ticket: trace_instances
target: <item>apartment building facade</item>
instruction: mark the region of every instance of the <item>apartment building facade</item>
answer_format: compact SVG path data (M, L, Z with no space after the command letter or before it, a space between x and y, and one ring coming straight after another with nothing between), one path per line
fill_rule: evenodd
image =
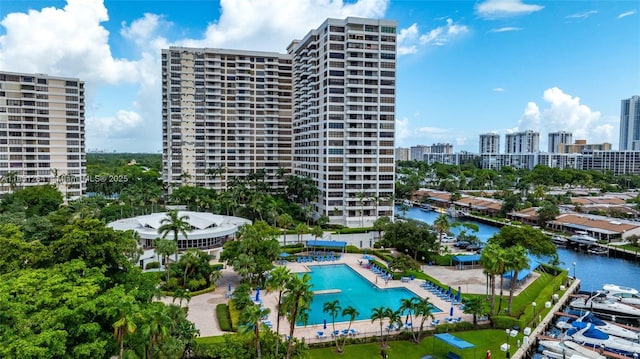
M548 133L548 153L562 153L561 146L567 144L571 144L573 140L572 133L564 131L560 131L556 132L552 132Z
M163 177L168 186L193 185L223 190L234 178L243 179L255 172L274 189L282 186L282 170L290 171L292 150L291 139L291 57L286 54L254 51L172 47L162 51L163 151Z
M512 154L532 153L539 152L539 133L530 130L526 130L521 132L509 133L505 135L505 153Z
M619 148L621 151L630 150L640 150L640 96L637 95L621 101L620 127Z
M339 223L349 226L369 226L380 216L392 216L395 173L394 164L394 148L397 34L397 25L396 21L353 18L342 19L328 19L318 28L309 32L303 39L292 42L288 49L293 58L293 143L294 147L293 164L294 173L312 178L320 191L319 199L314 205L315 214L328 216L333 223Z
M0 179L0 193L5 193L13 189L36 185L51 184L57 187L65 198L77 198L85 192L86 186L85 123L84 83L78 79L37 74L4 72L0 71Z
M483 154L484 153L499 153L500 149L500 135L494 132L490 133L480 134L479 149L479 153Z

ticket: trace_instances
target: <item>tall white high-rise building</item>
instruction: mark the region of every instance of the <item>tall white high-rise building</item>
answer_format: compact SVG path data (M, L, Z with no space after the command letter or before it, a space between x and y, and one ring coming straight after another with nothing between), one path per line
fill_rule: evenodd
M256 173L274 188L282 186L282 169L288 172L291 167L291 56L284 54L267 52L173 47L162 51L163 97L163 178L170 185L195 185L224 190L227 184L235 178L243 178L252 173Z
M483 134L480 134L480 138L479 151L480 154L491 153L495 153L495 154L499 153L500 149L500 136L496 133L487 133Z
M370 225L380 216L392 216L393 210L392 198L394 191L394 146L397 34L397 25L396 21L353 18L341 19L328 19L318 28L309 32L302 40L294 41L289 47L289 52L293 57L293 85L294 173L312 178L321 192L318 201L313 204L315 213L328 216L332 222L349 226Z
M84 83L78 79L37 74L0 72L0 179L0 192L6 192L12 189L49 183L57 187L66 198L74 198L82 195L86 188L85 119L84 114Z
M539 152L539 133L529 130L524 131L506 134L505 153L514 153L518 154L525 153L534 153Z
M619 150L640 150L640 96L637 95L621 101L620 126Z
M560 131L556 132L552 132L548 133L548 153L560 153L561 144L570 144L573 142L572 133L564 131Z
M278 186L280 169L311 178L321 192L316 202L310 204L316 217L327 215L332 222L350 226L371 225L379 216L393 216L394 168L395 85L396 75L396 21L348 18L343 20L329 19L302 39L293 41L286 54L238 50L173 48L162 50L163 96L163 178L170 185L190 184L223 189L230 180L260 171L264 173L273 186Z

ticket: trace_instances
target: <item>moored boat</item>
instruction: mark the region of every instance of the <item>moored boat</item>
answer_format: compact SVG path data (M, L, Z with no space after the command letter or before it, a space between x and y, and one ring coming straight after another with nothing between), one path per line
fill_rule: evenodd
M542 353L548 357L560 359L563 358L568 358L575 355L592 359L604 359L605 357L587 348L585 348L576 343L569 341L545 340L540 340L538 344L543 347Z
M597 239L590 236L585 232L583 231L579 231L574 235L573 235L569 238L569 242L574 243L580 245L586 245L588 246L597 244Z
M591 245L593 246L588 247L587 252L591 254L600 255L606 255L609 253L609 249L608 248L596 245Z
M556 235L553 235L551 239L552 243L556 245L561 247L565 247L566 246L568 241L567 238Z
M634 357L632 356L640 354L640 344L632 342L628 340L609 335L597 329L596 327L589 323L583 323L585 324L583 328L573 328L568 331L565 336L565 340L569 338L576 343L596 349L606 350L620 355Z
M622 303L631 305L636 306L640 306L640 293L637 289L629 287L612 284L604 284L603 287L603 291L611 298L619 301Z
M639 324L640 320L640 309L632 306L615 301L609 298L605 292L597 292L590 296L579 297L570 302L570 307L579 310L590 311L600 316L617 321Z
M567 330L569 329L582 327L587 323L594 325L599 330L607 334L633 341L638 341L640 337L640 332L631 330L612 323L606 322L598 318L591 312L587 312L579 318L562 318L556 322L556 328Z

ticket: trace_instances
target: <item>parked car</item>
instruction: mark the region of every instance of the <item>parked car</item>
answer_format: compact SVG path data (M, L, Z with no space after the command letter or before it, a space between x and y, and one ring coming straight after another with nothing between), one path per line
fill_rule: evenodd
M468 251L477 251L479 253L482 247L480 245L476 244L471 244L466 247L467 252Z
M455 247L463 249L467 248L471 243L467 241L457 241L454 245Z

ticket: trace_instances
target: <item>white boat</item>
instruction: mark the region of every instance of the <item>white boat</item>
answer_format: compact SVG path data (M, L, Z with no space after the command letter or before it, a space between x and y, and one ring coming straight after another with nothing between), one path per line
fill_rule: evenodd
M579 297L570 302L570 308L587 311L613 319L621 319L626 322L640 322L640 309L611 299L603 292L596 292L595 294L589 297Z
M609 335L599 330L594 326L586 322L584 328L573 328L566 332L565 339L569 338L573 341L584 346L591 347L595 349L600 349L626 356L640 355L640 343L635 343L628 340Z
M466 214L462 211L455 209L456 208L452 206L447 209L446 210L446 214L451 217L454 218L458 218L466 216L464 215Z
M434 210L432 206L428 204L421 204L419 207L421 211L429 212Z
M562 246L562 247L566 246L568 241L567 238L555 235L551 238L552 243L558 246Z
M607 334L637 342L640 338L640 332L631 330L618 325L606 322L598 318L591 312L587 312L587 313L578 318L569 318L565 317L555 323L557 328L566 330L570 329L583 327L587 323L594 325L597 329Z
M577 244L588 245L593 245L597 244L597 239L590 236L585 232L583 231L579 231L574 235L573 235L569 238L569 242L572 242Z
M588 247L587 252L591 254L600 255L605 255L609 253L609 249L605 247L594 245L596 246L591 245L593 246Z
M611 298L619 301L623 303L636 306L640 306L640 292L636 289L629 287L612 284L605 284L603 287L604 292Z
M542 352L545 356L557 359L568 358L575 355L591 359L604 359L605 357L587 348L585 348L576 343L569 341L540 340L538 344L544 348Z

